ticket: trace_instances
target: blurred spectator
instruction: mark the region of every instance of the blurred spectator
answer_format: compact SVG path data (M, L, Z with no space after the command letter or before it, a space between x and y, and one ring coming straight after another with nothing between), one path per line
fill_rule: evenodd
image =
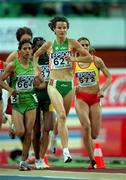
M19 3L9 3L6 1L4 1L0 3L0 16L3 17L15 17L20 16L21 12L21 7Z
M72 13L76 15L80 15L84 14L83 7L83 3L72 3L71 7L72 11Z
M25 16L36 16L38 13L39 3L23 3L22 5L21 3L21 7L22 15Z
M50 3L44 2L46 3L41 3L41 4L38 9L38 14L41 15L39 14L43 15L52 16L56 15L56 12L55 3Z
M87 0L77 1L77 2L73 0L63 1L64 0L58 1L54 0L56 1L47 0L49 1L31 0L33 1L27 0L14 0L11 4L9 0L0 0L0 17L9 17L28 16L49 16L62 15L69 16L73 15L78 16L87 16L106 17L110 17L108 16L115 17L122 17L126 15L126 2L122 0L113 0L109 1L103 0Z
M62 14L67 16L68 15L72 14L72 11L71 2L66 2L68 3L65 2L63 3L62 4Z

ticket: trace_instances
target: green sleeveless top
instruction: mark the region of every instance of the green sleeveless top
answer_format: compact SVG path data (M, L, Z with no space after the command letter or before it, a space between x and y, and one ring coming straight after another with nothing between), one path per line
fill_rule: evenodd
M55 41L57 40L55 40L52 46L52 51L54 51L50 53L50 68L53 69L59 69L66 68L70 68L72 67L72 63L65 60L64 58L65 56L69 56L73 53L72 52L69 48L69 45L68 40L67 38L63 44L59 44Z
M34 72L33 65L31 59L29 62L29 66L28 68L24 68L18 59L16 59L15 62L16 71L14 76L12 78L12 82L11 87L15 89L16 89L19 94L19 102L23 102L25 103L26 101L30 101L31 97L33 100L34 88L33 84L34 80Z

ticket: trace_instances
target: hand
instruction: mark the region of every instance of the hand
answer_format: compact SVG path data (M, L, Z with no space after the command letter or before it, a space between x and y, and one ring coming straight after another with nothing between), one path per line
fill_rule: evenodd
M36 88L40 86L40 85L43 81L41 80L43 79L39 77L41 76L35 76L34 81L34 85Z
M15 97L19 94L18 93L17 90L11 88L9 91L9 96L11 96L11 95Z
M104 96L104 91L100 90L98 93L98 97L101 98L105 97Z
M35 77L38 77L40 73L39 71L35 71Z
M75 62L76 61L76 57L70 56L66 56L63 58L67 61L71 62Z

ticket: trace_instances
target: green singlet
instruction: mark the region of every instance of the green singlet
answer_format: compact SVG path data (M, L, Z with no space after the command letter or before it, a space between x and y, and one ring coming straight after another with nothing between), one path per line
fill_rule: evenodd
M23 66L17 58L15 61L15 63L16 71L14 76L12 78L12 82L11 87L17 90L19 94L15 97L12 96L11 99L12 104L12 108L19 112L23 114L24 113L27 111L34 109L36 109L38 104L36 96L33 85L34 79L34 74L33 65L31 60L29 60L29 67L27 68L23 67Z
M59 70L65 68L72 68L72 63L68 61L65 60L64 57L67 56L71 55L72 53L69 48L68 41L67 37L65 41L63 44L58 44L55 40L52 46L53 50L53 51L50 56L51 62L51 68L53 69L57 69ZM50 85L54 86L59 92L62 96L63 97L67 95L73 88L73 81L71 80L62 80L54 79L50 79L49 84Z

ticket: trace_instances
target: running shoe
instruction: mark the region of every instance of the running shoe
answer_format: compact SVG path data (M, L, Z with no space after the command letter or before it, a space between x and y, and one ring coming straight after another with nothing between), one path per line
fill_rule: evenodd
M48 166L43 160L39 159L37 160L35 160L35 169L39 170L40 169L44 169L49 168L49 164Z
M27 161L21 161L19 165L19 170L22 171L26 171L31 170L30 166L28 165Z
M88 169L96 169L96 162L97 161L93 160L90 162L90 166L89 164Z
M72 158L69 153L65 153L63 154L64 156L64 162L67 163L71 162L72 160Z

